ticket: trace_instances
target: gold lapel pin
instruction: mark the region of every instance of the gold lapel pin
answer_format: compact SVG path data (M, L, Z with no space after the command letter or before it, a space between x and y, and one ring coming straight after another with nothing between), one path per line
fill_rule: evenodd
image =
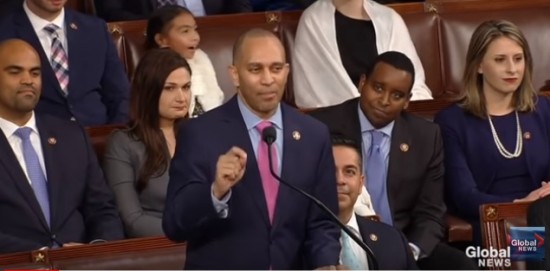
M376 242L378 239L377 235L375 234L370 234L369 236L371 240Z
M57 142L56 138L53 137L49 137L51 138L47 138L49 139L47 140L50 145L55 145Z
M75 30L79 29L78 28L76 24L74 23L70 23L70 28L74 29Z
M409 148L409 145L405 143L401 143L400 146L400 150L403 152L408 152Z
M296 131L293 131L292 134L293 139L295 140L299 140L301 139L301 135L300 132Z
M529 132L524 132L523 137L525 137L523 138L527 140L531 139L531 133Z

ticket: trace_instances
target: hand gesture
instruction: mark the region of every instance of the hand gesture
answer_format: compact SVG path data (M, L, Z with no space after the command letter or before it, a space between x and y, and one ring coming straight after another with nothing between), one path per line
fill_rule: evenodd
M219 199L223 198L233 186L237 184L242 178L244 174L246 166L247 160L247 155L245 151L238 147L233 146L227 153L223 154L219 157L216 165L216 169L215 180L213 184L213 192L215 197Z

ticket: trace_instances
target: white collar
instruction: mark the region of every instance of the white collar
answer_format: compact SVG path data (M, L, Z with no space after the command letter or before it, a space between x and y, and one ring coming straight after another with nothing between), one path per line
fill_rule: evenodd
M23 7L25 12L27 15L36 33L41 33L39 32L43 31L44 27L50 24L53 24L64 30L64 25L65 15L64 8L63 8L58 16L51 21L46 20L40 17L31 11L28 6L27 1L24 1Z
M360 233L358 224L355 212L352 212L352 214L349 221L347 222L346 226L352 230L356 235L360 236Z
M6 138L8 138L12 136L16 130L22 127L28 127L32 129L32 131L38 134L38 130L36 125L36 121L34 112L32 112L31 118L22 126L21 127L14 123L5 119L0 117L0 128L3 132L5 134Z

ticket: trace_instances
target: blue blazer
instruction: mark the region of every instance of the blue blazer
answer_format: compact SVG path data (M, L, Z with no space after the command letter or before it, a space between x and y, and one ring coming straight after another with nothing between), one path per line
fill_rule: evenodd
M79 242L86 243L96 239L115 240L124 238L122 224L115 206L113 194L108 187L98 164L97 158L85 131L74 122L62 120L54 117L36 115L36 123L40 136L47 175L51 215L49 228L31 187L4 133L0 131L0 187L0 216L4 218L0 226L0 253L27 251L51 245L54 241L59 244L70 242Z
M24 9L20 6L0 22L0 41L13 38L23 39L33 46L40 56L42 67L42 92L40 101L35 109L36 113L46 113L68 120L73 117L85 126L100 125L110 123L125 123L128 118L128 105L130 86L125 72L105 23L100 19L79 13L65 7L65 19L69 61L69 95L65 97L50 64L49 57L45 53Z
M356 216L360 233L362 239L372 250L378 262L379 268L381 270L416 270L418 269L407 240L401 231L394 227L384 223L378 222L364 217Z
M467 112L455 104L437 114L434 121L440 125L444 142L445 160L445 172L446 196L449 207L460 216L464 218L477 220L479 216L479 205L487 203L511 202L515 198L487 193L495 179L500 154L495 145L487 119L481 119ZM526 157L528 168L533 182L539 186L541 181L550 181L550 99L540 96L537 102L535 111L531 113L520 113L519 118L523 134L523 153ZM530 133L530 137L525 137L526 133Z
M279 189L273 225L269 223L268 214L259 171L251 142L235 96L225 104L183 124L177 138L177 145L170 169L170 177L163 221L165 236L175 241L188 241L185 269L247 269L268 270L316 268L323 266L338 264L340 249L340 230L321 210L305 197L282 184ZM336 214L338 209L334 163L328 129L319 122L282 103L284 146L282 161L282 178L312 194L327 205ZM232 146L238 146L248 153L246 171L241 181L231 189L228 218L220 219L213 205L211 187L215 178L216 164L219 156L227 152Z

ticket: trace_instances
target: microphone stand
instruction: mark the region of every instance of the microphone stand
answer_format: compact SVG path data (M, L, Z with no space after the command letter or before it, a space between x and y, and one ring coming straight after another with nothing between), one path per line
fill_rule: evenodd
M308 193L295 186L288 183L284 181L274 172L272 160L272 153L271 148L273 141L265 140L268 146L268 158L270 170L271 175L276 178L279 182L284 184L299 193L305 196L311 200L319 207L329 214L332 220L338 224L343 231L351 237L367 254L367 259L369 267L369 270L379 270L378 263L374 254L368 245L367 245L354 233L344 224L340 221L338 217L324 204L319 200Z

